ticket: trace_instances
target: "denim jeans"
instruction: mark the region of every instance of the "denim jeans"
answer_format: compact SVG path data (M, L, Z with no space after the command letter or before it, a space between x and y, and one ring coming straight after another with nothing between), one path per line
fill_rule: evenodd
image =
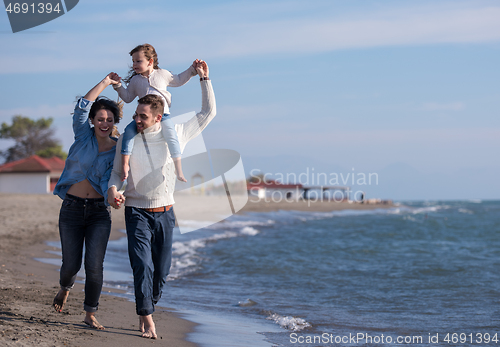
M173 229L175 225L175 218L172 207L168 211L160 212L148 212L142 209L133 207L125 207L125 217L127 233L129 258L133 273L136 304L136 311L138 315L145 316L154 313L154 306L159 300L162 293L162 289L170 270L172 250L172 239Z
M163 114L161 121L162 130L162 134L166 141L172 158L176 158L181 156L181 152L177 134L175 130L174 125L168 114ZM135 140L134 139L138 133L135 121L130 122L124 130L123 135L121 154L124 155L130 155L132 151Z
M59 218L59 229L62 248L62 266L60 272L60 284L62 289L69 290L73 288L76 276L81 267L83 249L85 245L85 291L84 310L88 312L97 312L103 281L103 264L111 227L110 208L105 205L104 198L96 199L86 199L67 194L62 203Z

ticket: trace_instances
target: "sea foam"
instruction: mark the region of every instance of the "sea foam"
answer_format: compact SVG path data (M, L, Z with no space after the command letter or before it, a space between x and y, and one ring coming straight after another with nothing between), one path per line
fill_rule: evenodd
M306 328L311 327L311 324L307 322L303 319L289 316L282 316L276 313L274 313L265 319L276 321L275 322L283 328L286 329L293 331L300 331Z

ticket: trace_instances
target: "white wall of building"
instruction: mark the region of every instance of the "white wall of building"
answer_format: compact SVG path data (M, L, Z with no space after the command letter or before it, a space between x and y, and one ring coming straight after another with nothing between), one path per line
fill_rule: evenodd
M50 193L50 177L48 173L0 173L0 192L5 193L18 193L37 194L41 194Z
M249 190L249 195L258 197L260 199L272 199L275 201L281 201L286 199L291 200L297 200L301 198L302 190L297 188L293 189L289 188L290 189L279 189L267 188L260 187L256 188Z

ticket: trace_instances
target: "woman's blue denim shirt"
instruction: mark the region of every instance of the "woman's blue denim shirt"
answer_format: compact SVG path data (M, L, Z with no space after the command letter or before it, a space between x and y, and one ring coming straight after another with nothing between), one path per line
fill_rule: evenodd
M98 145L94 130L89 123L88 113L93 103L81 97L77 102L73 116L73 129L75 137L75 141L70 148L63 172L58 181L54 190L54 194L64 199L67 192L72 185L87 179L95 190L104 197L107 205L107 195L108 183L112 170L116 147L108 151L99 153Z

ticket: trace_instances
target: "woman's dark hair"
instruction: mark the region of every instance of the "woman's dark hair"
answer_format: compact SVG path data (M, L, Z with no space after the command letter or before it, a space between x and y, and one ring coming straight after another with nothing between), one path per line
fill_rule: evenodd
M94 102L89 112L89 118L93 120L96 114L99 110L104 109L108 110L112 112L114 117L114 124L120 123L119 122L122 117L122 104L111 100L105 97L98 97Z
M113 116L114 124L118 124L123 116L122 110L123 106L123 102L117 102L113 101L108 98L104 97L98 97L94 102L89 112L89 117L92 121L95 117L97 112L102 109L108 110L112 112ZM120 136L115 125L111 136Z
M159 69L157 53L152 45L146 43L146 44L139 45L129 52L130 56L131 56L135 53L140 51L144 52L144 55L148 61L153 58L153 68L155 69ZM129 85L131 78L138 74L133 70L135 69L131 68L127 76L123 81Z

